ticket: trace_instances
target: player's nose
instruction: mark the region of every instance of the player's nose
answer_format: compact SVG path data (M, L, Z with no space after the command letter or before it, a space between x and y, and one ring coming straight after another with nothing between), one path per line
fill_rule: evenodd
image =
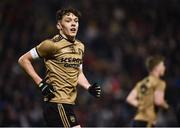
M75 21L74 23L73 21L71 24L72 27L75 27L76 25Z

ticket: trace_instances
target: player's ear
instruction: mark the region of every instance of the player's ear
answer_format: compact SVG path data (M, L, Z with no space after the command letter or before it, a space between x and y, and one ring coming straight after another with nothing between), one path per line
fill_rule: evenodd
M56 22L58 23L56 25L57 29L62 30L62 24L61 26L60 22Z

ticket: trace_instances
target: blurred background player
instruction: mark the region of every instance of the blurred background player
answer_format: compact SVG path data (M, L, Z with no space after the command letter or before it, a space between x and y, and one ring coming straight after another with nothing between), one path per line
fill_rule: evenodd
M77 91L76 86L78 84L85 88L91 94L97 98L101 97L100 96L100 86L95 83L92 87L84 75L82 68L83 57L84 53L84 45L80 41L75 38L78 30L80 14L77 10L70 8L64 9L57 11L57 29L59 30L59 34L55 36L51 39L43 40L40 44L29 51L23 55L19 59L19 63L25 71L34 81L38 86L41 91L45 101L43 106L44 116L48 127L49 126L72 127L76 126L78 127L80 126L77 120L73 110L73 104L75 104L75 100L77 95ZM39 76L34 69L31 61L38 58L43 58L46 68L46 75L44 79Z
M146 59L146 66L149 73L149 75L137 83L134 88L130 93L126 99L129 104L137 108L137 112L134 118L132 126L135 127L150 127L155 126L157 119L157 114L156 107L161 107L165 109L168 109L169 106L168 105L164 98L166 85L165 81L160 79L160 77L164 75L165 72L164 57L160 56L152 56Z

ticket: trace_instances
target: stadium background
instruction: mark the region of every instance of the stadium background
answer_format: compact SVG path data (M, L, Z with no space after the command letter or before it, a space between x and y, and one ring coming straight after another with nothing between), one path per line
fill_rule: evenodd
M102 85L103 91L103 98L100 100L96 100L80 87L78 91L79 92L77 102L76 113L80 122L81 126L129 126L132 118L135 111L132 107L125 103L125 98L136 82L147 74L144 65L144 60L147 56L159 53L163 54L167 59L166 63L167 67L167 71L164 78L167 82L167 92L166 98L171 106L170 111L160 111L158 115L158 126L178 126L176 115L177 113L177 106L180 102L180 28L180 0L77 0L1 0L0 5L0 126L44 126L41 103L41 95L32 81L24 73L20 68L17 63L18 58L24 53L32 48L46 38L50 38L57 33L56 27L55 16L56 11L63 7L71 6L79 9L82 13L82 17L80 21L80 26L78 34L78 38L83 41L86 46L86 54L84 60L84 71L90 82L97 82ZM43 76L44 70L43 64L35 62L34 64L37 71Z

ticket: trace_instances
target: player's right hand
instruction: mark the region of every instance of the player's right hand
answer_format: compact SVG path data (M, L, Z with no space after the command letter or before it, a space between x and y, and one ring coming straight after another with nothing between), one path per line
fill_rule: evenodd
M164 105L164 109L169 109L169 106L167 102L165 101Z
M43 96L49 99L53 98L54 97L55 97L54 93L55 91L52 85L50 85L50 84L43 81L41 81L39 85L39 89L40 89Z

